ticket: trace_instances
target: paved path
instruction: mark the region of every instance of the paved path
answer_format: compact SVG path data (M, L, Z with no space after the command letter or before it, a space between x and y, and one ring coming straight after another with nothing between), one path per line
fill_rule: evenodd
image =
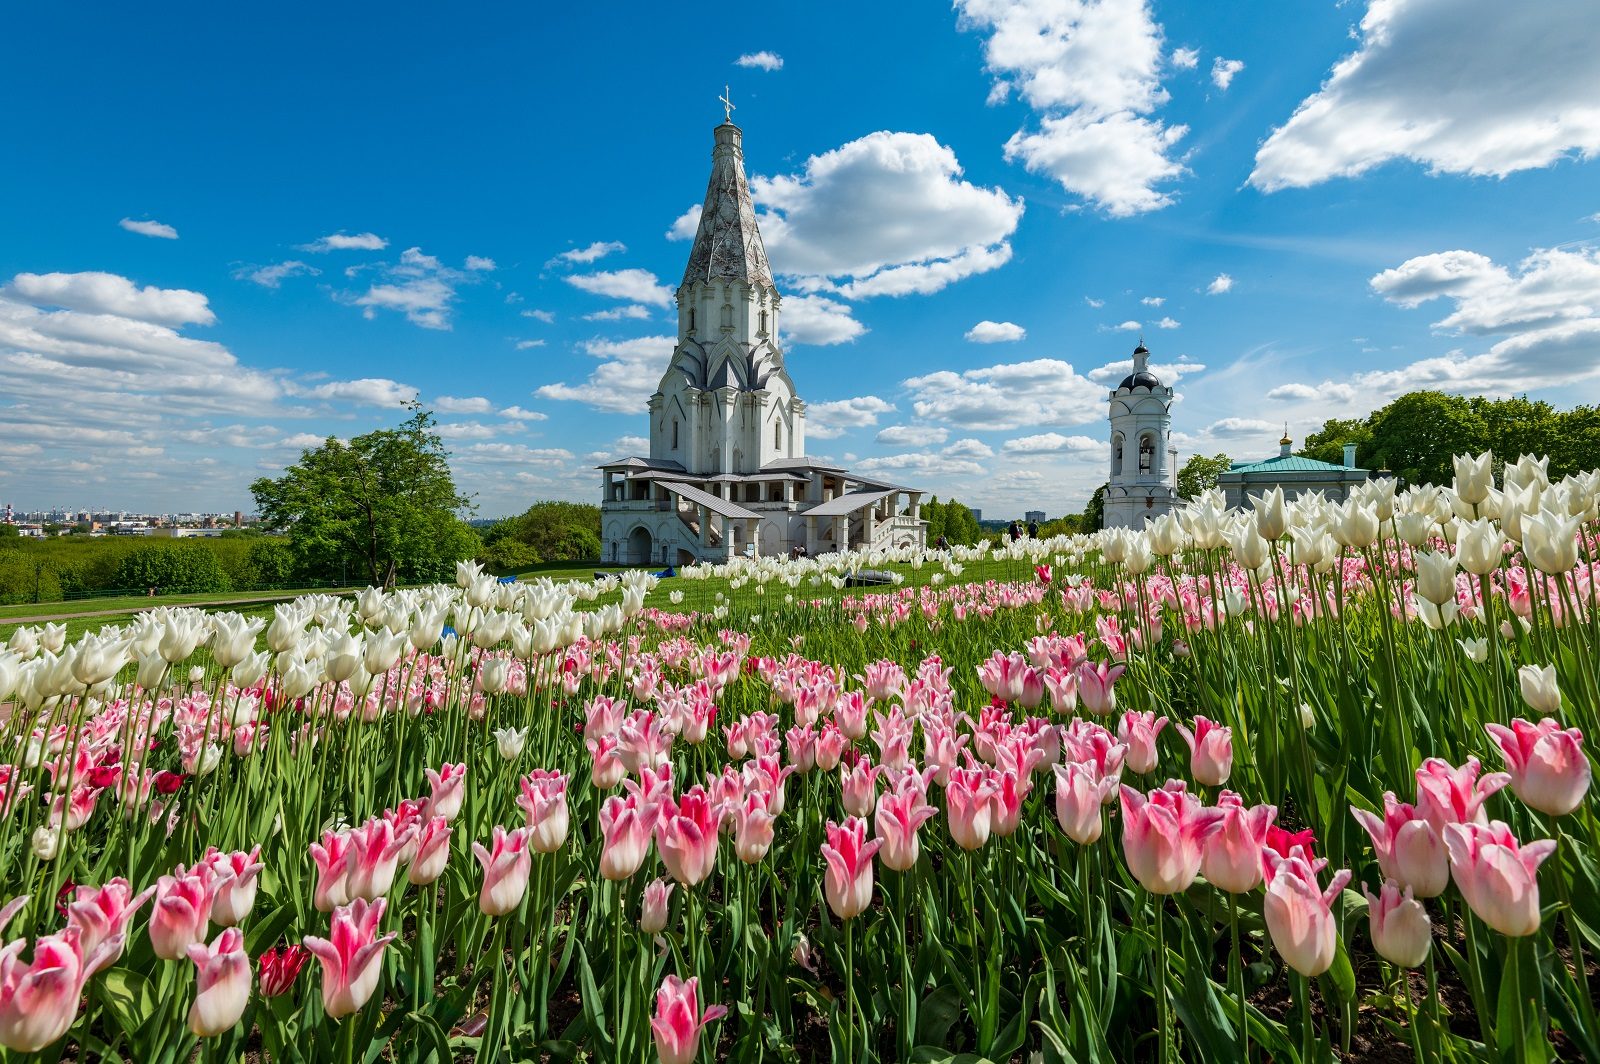
M157 601L149 605L70 613L44 614L16 617L0 617L0 626L38 624L47 622L68 621L76 619L114 616L139 613L165 605L170 605L180 608L192 608L209 609L241 605L266 604L291 601L300 595L313 592L302 592L295 594L282 594L266 596L221 599L168 604Z

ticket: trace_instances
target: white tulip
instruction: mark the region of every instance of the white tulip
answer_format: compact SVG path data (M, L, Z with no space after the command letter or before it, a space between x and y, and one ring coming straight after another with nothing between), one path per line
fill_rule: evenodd
M494 730L493 734L499 755L506 761L516 760L522 752L525 745L529 729L525 728L521 729L504 728Z
M39 634L39 642L43 649L52 653L60 654L66 642L66 630L64 625L51 623L45 623Z
M41 826L33 832L31 839L31 850L37 858L44 861L54 860L58 852L60 843L60 833L57 829L46 826Z
M247 656L233 665L230 678L234 686L241 688L253 687L265 675L270 663L269 653L263 651Z
M1498 569L1501 563L1505 540L1498 526L1491 520L1485 518L1460 523L1457 537L1457 558L1462 568L1468 572L1480 576L1489 575Z
M1467 455L1453 456L1455 479L1455 493L1470 506L1477 506L1483 502L1492 488L1492 454L1488 450L1475 458Z
M1488 642L1486 638L1481 637L1477 638L1457 639L1458 644L1466 656L1475 663L1482 663L1487 660L1488 652Z
M1554 715L1559 712L1562 701L1554 666L1523 665L1518 671L1518 679L1522 698L1528 706L1538 712L1548 715Z
M1582 518L1564 516L1542 508L1536 515L1524 521L1522 542L1526 559L1541 572L1550 575L1559 575L1574 569L1578 563L1577 534Z
M1456 559L1448 553L1438 552L1417 552L1413 556L1416 573L1416 589L1419 596L1431 604L1442 605L1456 600L1455 576L1456 572Z
M159 690L166 677L169 666L166 660L158 653L152 652L139 657L136 681L137 686L148 692Z

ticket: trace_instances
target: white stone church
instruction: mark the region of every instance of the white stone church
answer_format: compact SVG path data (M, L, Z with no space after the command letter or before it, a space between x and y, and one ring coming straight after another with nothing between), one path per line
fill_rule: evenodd
M1171 411L1175 393L1149 369L1149 351L1141 340L1134 352L1132 371L1109 395L1111 470L1104 497L1104 526L1108 528L1141 528L1161 515L1171 512L1178 500L1177 485L1177 450L1171 443Z
M918 514L922 492L856 474L805 455L805 405L785 367L778 334L781 304L761 239L743 165L742 131L729 120L716 127L711 176L695 241L677 294L678 338L670 364L649 404L651 453L602 464L602 547L605 561L636 564L683 564L725 561L735 556L788 554L802 546L807 553L924 545L926 526Z

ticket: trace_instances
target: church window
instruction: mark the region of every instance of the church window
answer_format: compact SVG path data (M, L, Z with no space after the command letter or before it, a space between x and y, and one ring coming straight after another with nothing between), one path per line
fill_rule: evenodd
M688 321L688 330L691 334L695 331L696 325L696 317L695 308L691 307L689 310Z
M672 421L672 449L679 449L679 424L675 417Z
M722 328L732 328L733 324L733 308L731 303L725 303L722 308Z
M1140 439L1139 462L1139 469L1141 473L1149 473L1152 468L1154 449L1150 435L1145 435Z
M764 335L767 331L767 312L763 309L760 313L760 317L759 332Z
M775 422L774 431L774 449L782 449L782 426L781 422Z
M1124 441L1120 433L1114 437L1112 444L1112 475L1116 476L1121 474L1123 470L1123 463Z

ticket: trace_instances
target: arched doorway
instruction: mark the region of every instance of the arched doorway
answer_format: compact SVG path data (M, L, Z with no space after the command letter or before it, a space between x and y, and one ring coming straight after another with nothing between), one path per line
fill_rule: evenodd
M628 562L632 564L648 564L652 561L653 539L649 530L642 525L635 528L628 536L627 545Z

